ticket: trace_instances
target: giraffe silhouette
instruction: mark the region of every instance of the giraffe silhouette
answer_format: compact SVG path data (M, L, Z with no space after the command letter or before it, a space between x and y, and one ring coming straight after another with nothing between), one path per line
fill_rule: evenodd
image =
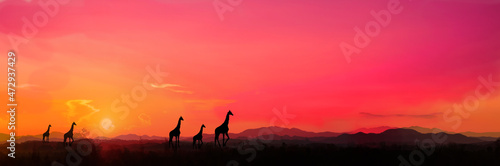
M172 130L169 134L169 148L172 143L173 145L175 148L180 147L179 142L180 131L181 121L185 120L181 116L178 121L178 123L175 129ZM172 140L175 136L176 138L176 144L173 144L172 141Z
M71 145L74 141L73 136L73 131L74 127L76 124L77 123L73 122L71 128L68 132L64 134L64 145L66 145L66 139L68 139L68 145L71 146Z
M229 128L228 127L229 119L229 115L233 116L232 112L229 110L226 116L224 123L215 129L215 140L214 140L216 147L218 142L220 148L221 146L221 145L219 141L219 135L222 134L223 138L223 146L225 147L228 140L230 139L228 133ZM227 136L227 140L225 140L225 136Z
M203 123L198 134L193 137L193 148L196 148L196 144L198 140L198 148L202 148L201 147L203 144L202 138L203 136L203 128L206 128L204 124Z
M43 134L43 138L42 142L45 142L43 143L48 142L49 142L50 129L51 125L49 124L47 131L44 133ZM47 141L45 141L45 138L47 138Z

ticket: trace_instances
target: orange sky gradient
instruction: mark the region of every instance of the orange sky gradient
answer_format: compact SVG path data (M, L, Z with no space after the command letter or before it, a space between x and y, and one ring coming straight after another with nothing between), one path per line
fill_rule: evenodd
M175 127L179 116L183 116L181 136L195 136L202 124L206 125L205 133L211 133L223 122L227 110L233 111L229 126L231 132L240 132L246 129L267 126L275 116L274 109L296 115L286 127L296 127L304 130L344 132L363 127L391 126L396 127L418 126L455 131L500 132L500 88L480 103L479 108L464 119L457 131L450 127L455 123L448 123L443 118L444 112L474 93L480 83L478 77L492 75L494 80L500 81L500 24L498 20L500 4L491 4L481 1L400 1L404 9L399 15L393 15L390 25L381 29L381 33L358 55L352 56L352 63L347 63L338 45L344 41L352 43L355 32L352 27L363 26L373 19L369 11L385 9L388 1L350 0L329 1L281 0L274 1L256 0L244 2L225 14L224 22L220 20L210 0L193 0L182 2L167 0L100 1L95 0L73 0L59 8L59 12L27 42L20 45L17 50L17 135L33 135L45 132L49 123L52 131L67 132L73 121L77 123L75 131L84 129L101 131L102 136L110 137L128 133L165 136ZM34 14L42 10L36 1L2 0L0 4L0 49L5 58L0 67L7 69L7 52L13 49L8 34L22 34L23 17L31 19ZM143 78L148 75L147 67L155 69L157 65L168 76L162 77L162 82L150 79L144 100L135 103L127 115L112 111L112 103L131 93L137 87L144 87ZM7 126L8 113L1 113L0 124ZM6 88L2 89L1 100L7 102ZM102 123L111 123L113 127L105 129ZM0 133L8 133L7 127L0 127ZM7 81L7 73L3 73L0 78Z

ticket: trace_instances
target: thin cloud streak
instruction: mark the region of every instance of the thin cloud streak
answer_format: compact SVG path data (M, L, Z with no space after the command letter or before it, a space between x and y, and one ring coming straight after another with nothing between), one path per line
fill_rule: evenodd
M360 112L359 114L364 115L362 116L377 118L394 117L400 117L417 118L430 119L435 118L440 115L443 113L437 113L423 114L419 115L405 114L388 114L384 115L380 114L376 114L364 112Z
M97 109L91 105L89 103L93 101L94 100L70 100L66 102L66 104L68 107L68 114L67 112L68 117L68 121L72 121L70 119L74 117L78 114L79 114L77 111L77 106L80 105L87 108L93 112L91 112L85 115L85 113L87 112L82 112L84 115L80 116L76 122L77 123L81 122L82 120L90 118L92 115L100 111L101 110Z
M176 87L182 87L182 86L175 84L162 84L158 85L154 84L151 84L151 87L156 88L161 88Z
M179 93L192 94L195 92L184 90L173 89L173 87L183 87L183 86L175 84L162 84L158 85L154 84L151 84L151 87L156 88L162 89L166 89L172 92Z

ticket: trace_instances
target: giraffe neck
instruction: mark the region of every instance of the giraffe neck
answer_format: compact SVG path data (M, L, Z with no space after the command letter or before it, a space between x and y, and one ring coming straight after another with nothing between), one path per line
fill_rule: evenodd
M181 120L179 118L178 123L176 127L176 129L179 129L181 125Z
M226 116L225 120L223 124L223 125L227 126L229 122L229 112Z
M51 131L50 130L50 127L48 127L47 132Z
M202 126L199 132L199 134L202 134L203 132L203 128Z
M72 133L74 128L74 125L72 125L70 131L68 131Z

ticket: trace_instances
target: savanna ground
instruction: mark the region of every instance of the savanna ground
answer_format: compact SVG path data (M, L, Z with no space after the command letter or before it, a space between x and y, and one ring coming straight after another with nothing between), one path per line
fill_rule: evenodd
M181 142L181 147L176 150L170 148L162 141L121 141L115 140L105 141L79 140L74 142L70 148L65 148L61 142L43 143L39 141L33 141L22 143L16 145L16 159L7 157L7 150L1 150L0 155L0 165L13 166L20 165L24 166L33 165L48 166L71 165L86 166L135 165L145 166L150 165L236 165L236 161L240 165L374 165L400 165L399 155L404 156L407 160L410 153L419 148L415 145L387 145L383 144L361 145L340 145L316 143L308 143L297 141L274 141L269 144L262 144L259 140L241 147L242 140L231 140L226 148L215 147L213 142L206 142L201 149L193 149L191 142ZM500 141L477 144L452 144L436 146L434 150L430 156L425 156L423 165L500 165ZM1 144L0 148L6 149L7 144Z

